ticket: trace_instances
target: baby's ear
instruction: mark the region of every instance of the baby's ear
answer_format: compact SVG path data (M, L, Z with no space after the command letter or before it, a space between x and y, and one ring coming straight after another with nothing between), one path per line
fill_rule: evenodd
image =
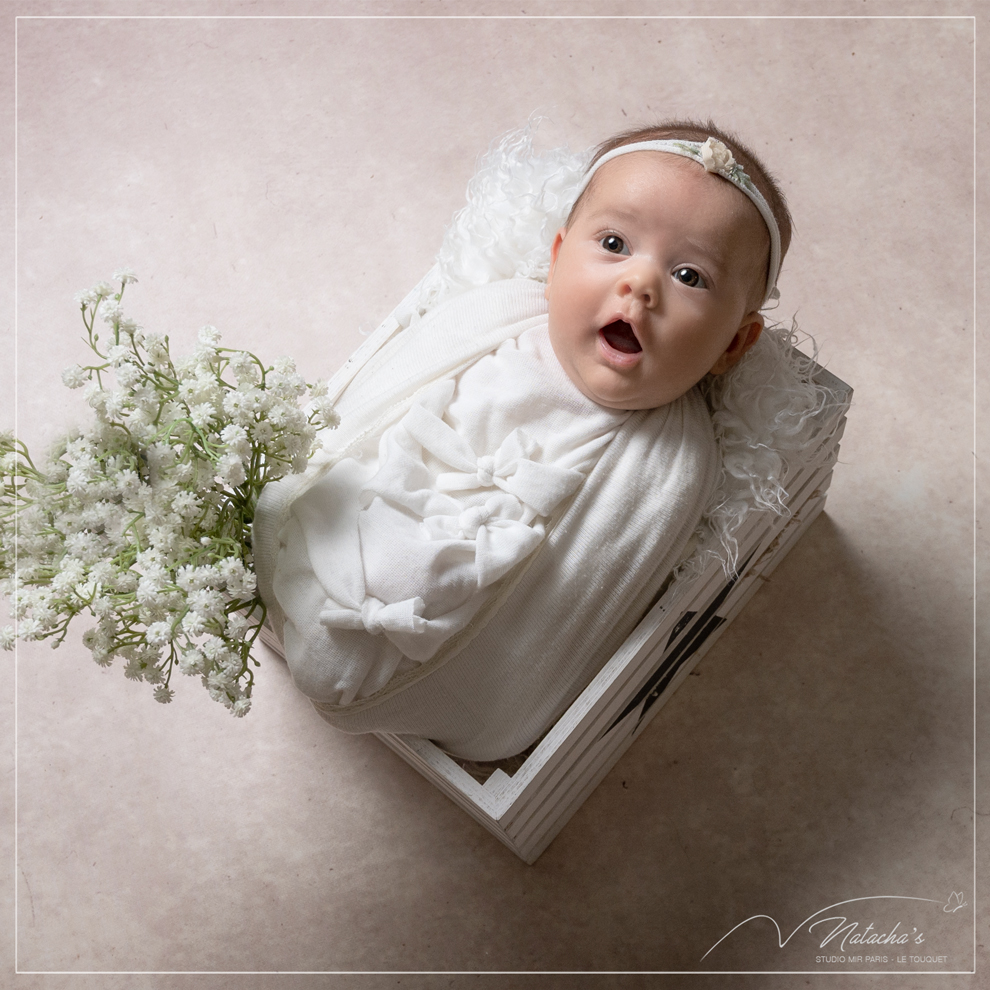
M557 232L551 247L550 267L548 273L545 291L545 298L549 300L549 290L559 251L560 246L566 234L566 228L562 227Z
M732 368L758 340L764 326L764 317L758 311L753 311L745 316L742 323L729 345L710 370L710 374L717 375L722 374Z

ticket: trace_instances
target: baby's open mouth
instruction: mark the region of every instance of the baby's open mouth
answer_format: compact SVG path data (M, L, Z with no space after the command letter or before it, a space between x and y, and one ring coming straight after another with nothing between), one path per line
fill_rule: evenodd
M602 328L599 332L612 349L625 353L636 353L643 350L630 324L622 320L617 320Z

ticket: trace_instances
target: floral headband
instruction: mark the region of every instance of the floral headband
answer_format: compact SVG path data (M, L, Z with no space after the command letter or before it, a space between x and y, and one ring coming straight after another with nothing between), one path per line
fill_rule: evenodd
M585 175L578 190L576 198L583 194L593 176L601 166L619 156L636 151L656 151L674 154L693 159L701 164L706 171L715 173L731 182L752 201L759 211L767 227L771 239L770 258L764 306L772 300L779 298L776 282L779 272L781 253L780 233L776 220L767 202L724 143L710 137L703 143L683 140L651 140L622 145L606 153L594 163Z

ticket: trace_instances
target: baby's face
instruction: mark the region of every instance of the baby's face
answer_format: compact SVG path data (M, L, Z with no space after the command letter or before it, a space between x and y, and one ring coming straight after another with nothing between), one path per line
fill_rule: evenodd
M602 406L618 409L656 408L681 396L709 372L727 371L757 339L764 323L758 311L764 288L770 237L758 210L742 192L689 160L660 152L643 151L627 153L604 165L596 175L569 227L558 232L553 245L547 291L550 339L559 362L582 393Z

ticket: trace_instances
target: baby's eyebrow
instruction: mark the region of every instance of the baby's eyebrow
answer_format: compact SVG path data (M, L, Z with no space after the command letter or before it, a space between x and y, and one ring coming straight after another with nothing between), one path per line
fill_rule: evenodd
M691 239L687 239L689 246L703 256L717 269L723 271L725 270L727 261L725 253L720 244L712 245L701 244Z
M596 208L593 207L589 210L588 219L592 221L596 221L600 219L614 219L627 222L634 222L640 219L640 215L633 211L607 205Z

